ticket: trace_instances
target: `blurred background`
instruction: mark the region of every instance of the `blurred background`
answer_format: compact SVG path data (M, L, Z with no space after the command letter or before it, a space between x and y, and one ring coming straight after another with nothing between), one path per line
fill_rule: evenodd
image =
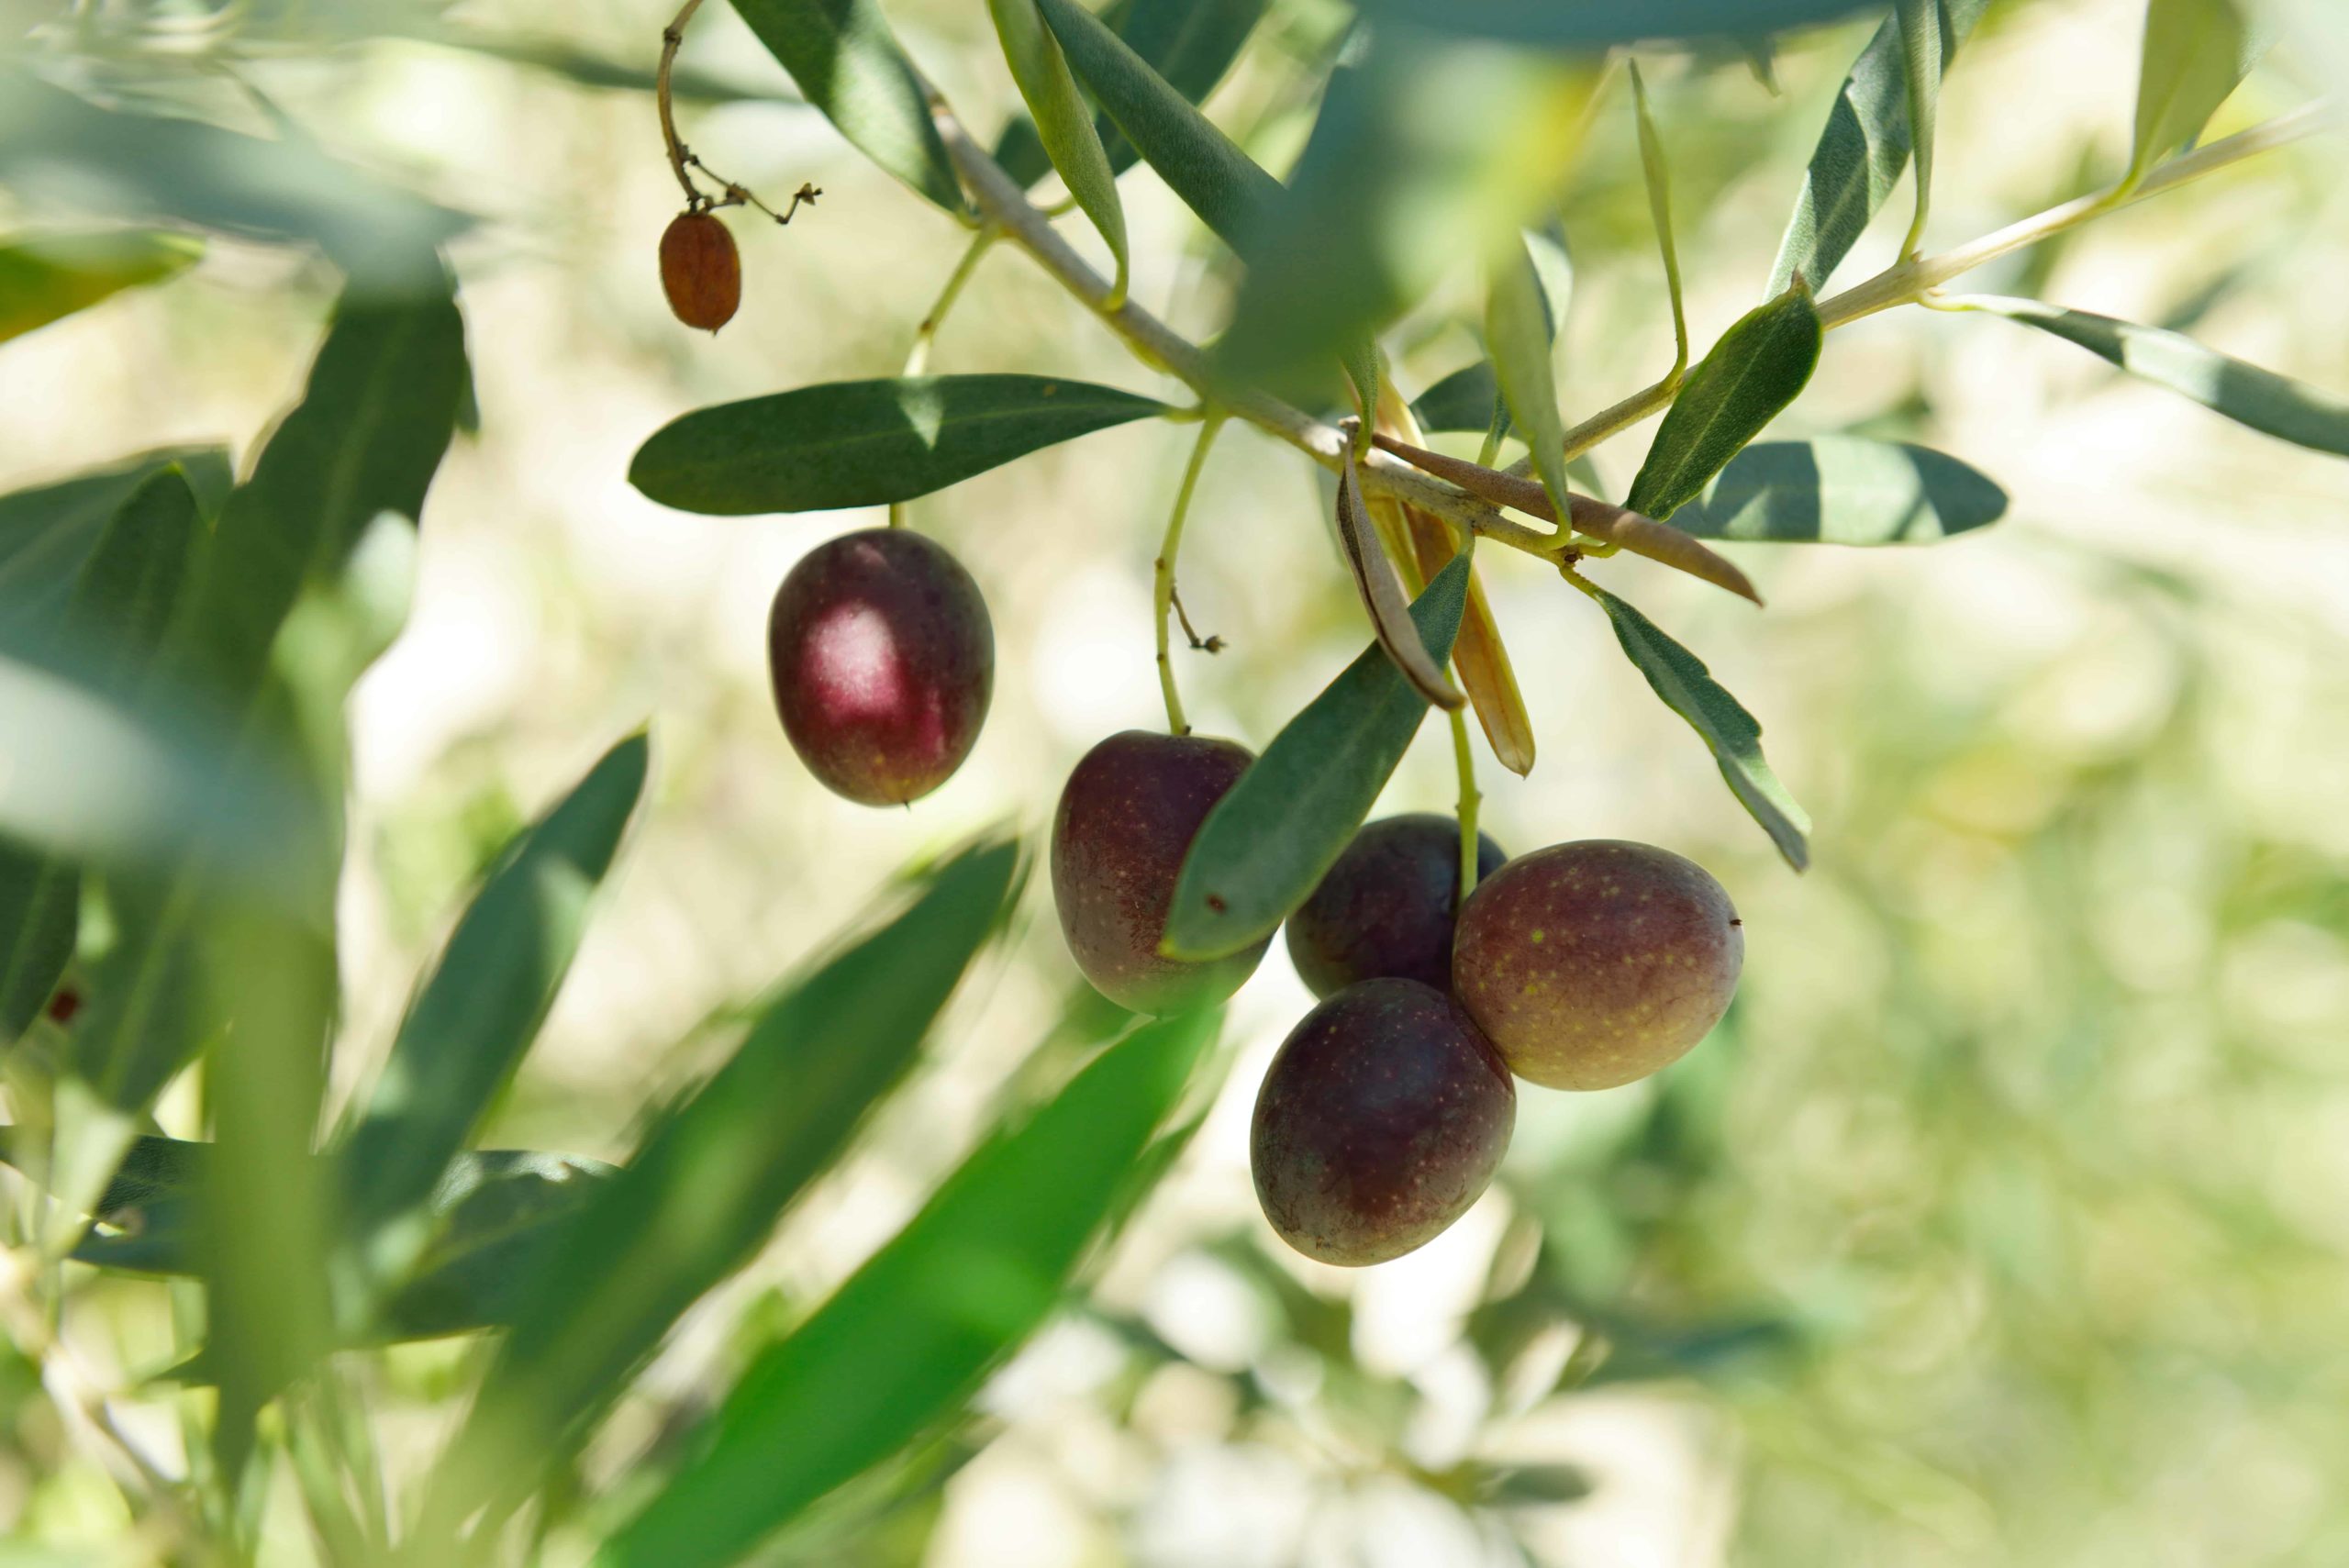
M1694 648L1764 721L1776 766L1818 822L1812 871L1789 873L1579 595L1503 550L1484 566L1542 745L1530 779L1482 763L1489 828L1512 851L1584 836L1646 839L1701 861L1731 888L1749 933L1742 995L1714 1040L1653 1082L1593 1095L1526 1090L1504 1178L1465 1220L1418 1255L1359 1274L1311 1266L1276 1244L1255 1212L1244 1135L1257 1076L1308 1000L1278 944L1233 1007L1228 1078L1201 1137L1071 1307L986 1390L982 1414L885 1487L841 1497L774 1552L774 1561L1049 1568L1519 1563L2264 1564L2349 1556L2349 467L2260 437L2012 323L1907 309L1842 328L1779 435L1861 428L1951 450L2009 488L2005 522L1936 549L1731 548L1771 600L1765 613L1628 557L1592 570ZM1000 650L995 708L970 764L910 813L863 810L825 793L792 758L764 688L766 601L802 551L878 514L710 519L656 507L624 482L633 448L686 408L817 381L895 373L963 244L953 225L853 153L724 7L704 13L684 50L683 135L710 164L773 198L810 179L826 194L785 231L735 212L745 304L714 340L669 319L652 253L677 201L646 90L665 6L481 0L454 9L259 1L183 17L183 101L262 135L288 120L336 156L479 218L454 244L481 411L430 495L409 628L356 692L351 853L341 893L345 1082L384 1051L414 976L494 848L629 727L652 722L655 789L547 1032L487 1141L618 1157L649 1108L694 1075L737 1009L854 913L898 864L1006 817L1039 830L1074 760L1109 730L1158 725L1148 572L1190 434L1133 424L1044 452L911 506L984 585ZM216 241L195 269L0 350L0 491L179 440L253 442L297 389L337 279L289 250ZM1979 284L2162 324L2319 385L2349 391L2349 216L2330 138L2241 166L1998 264ZM608 1446L615 1464L719 1386L745 1325L802 1311L886 1237L1037 1068L1031 1050L1081 988L1037 885L1020 938L960 1000L920 1076L754 1267L697 1312ZM1186 538L1184 602L1225 652L1177 654L1194 724L1259 746L1365 641L1314 469L1239 426L1217 448ZM2115 179L2126 160L2141 4L2033 0L1996 6L1946 84L1931 250ZM1801 170L1865 25L1790 39L1764 73L1740 51L1648 58L1698 348L1760 297ZM1604 102L1564 211L1577 280L1559 365L1572 419L1648 383L1670 361L1670 328L1622 83ZM933 370L1038 370L1168 393L1022 256L990 253L936 343ZM125 1523L14 1354L0 1368L0 1515L17 1540L108 1560ZM1311 120L1311 76L1348 15L1325 0L1280 0L1208 110L1266 165L1286 168ZM1234 274L1179 206L1141 169L1124 181L1139 298L1196 337L1214 329ZM982 6L889 0L900 37L985 140L1017 104ZM127 1380L166 1347L154 1287L90 1279L72 1317L77 1354ZM2341 22L2319 5L2221 113L2214 136L2300 102L2347 58ZM1407 393L1476 358L1475 279L1459 277L1386 340ZM406 1347L371 1372L421 1449L465 1346ZM1447 737L1428 726L1380 811L1450 807ZM26 228L104 207L106 191L66 181L0 192L0 227ZM1909 213L1897 195L1840 282L1890 261ZM61 24L56 6L0 0L0 38ZM1596 453L1619 492L1644 451L1645 425ZM82 45L104 69L110 6L95 5Z

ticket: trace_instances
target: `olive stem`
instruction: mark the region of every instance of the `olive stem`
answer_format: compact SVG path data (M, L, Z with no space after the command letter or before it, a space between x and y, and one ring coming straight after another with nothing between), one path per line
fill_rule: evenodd
M1171 732L1179 737L1191 733L1179 695L1171 658L1170 612L1175 602L1175 564L1188 509L1209 451L1225 418L1220 410L1209 410L1206 415L1184 473L1154 565L1153 577L1153 621L1156 664ZM1197 647L1200 645L1186 618L1186 631Z
M672 89L673 66L683 42L685 29L702 4L702 0L687 0L662 32L662 46L656 70L655 98L664 145L673 172L685 195L689 209L697 209L706 199L689 175L687 160L689 156L677 133L674 115Z
M794 193L787 209L778 213L742 184L728 179L707 166L681 141L674 121L672 80L674 61L684 40L685 29L702 5L702 0L687 0L662 32L662 45L655 75L655 99L665 150L673 172L685 195L687 212L703 212L719 207L748 205L786 227L802 204L812 204L823 192L806 182ZM715 198L701 190L692 178L692 170L699 170L719 186L722 194Z
M1477 786L1474 756L1464 710L1453 710L1449 714L1458 784L1457 814L1460 832L1459 899L1463 906L1476 885L1478 874L1478 817L1482 795Z
M986 224L978 229L930 310L920 323L904 365L903 374L909 377L925 373L934 339L979 262L1001 233L999 229Z
M989 154L976 144L948 106L932 94L933 122L983 220L993 223L1119 337L1141 361L1182 381L1203 397L1214 394L1227 411L1298 449L1333 473L1345 457L1345 440L1336 428L1263 392L1212 386L1205 352L1130 299L1113 303L1112 285L1070 246ZM1463 535L1473 532L1529 553L1542 554L1553 546L1553 533L1518 521L1454 486L1423 474L1389 454L1371 452L1361 461L1361 477L1365 491L1397 498L1435 515Z

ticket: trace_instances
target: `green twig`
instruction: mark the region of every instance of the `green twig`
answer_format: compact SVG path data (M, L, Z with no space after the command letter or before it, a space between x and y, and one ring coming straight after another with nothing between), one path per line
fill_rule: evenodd
M1170 613L1175 602L1175 565L1186 517L1201 471L1225 417L1219 410L1208 410L1184 473L1153 568L1153 618L1156 662L1171 732L1180 737L1190 732L1177 687L1171 657ZM1185 618L1186 634L1198 645Z

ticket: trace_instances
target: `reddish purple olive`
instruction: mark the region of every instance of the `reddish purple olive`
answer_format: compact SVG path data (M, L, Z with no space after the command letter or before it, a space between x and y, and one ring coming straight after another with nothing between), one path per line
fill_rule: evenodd
M777 710L790 742L811 772L832 791L852 801L877 806L905 804L930 793L955 772L975 742L990 702L994 664L993 628L976 583L946 549L920 534L884 528L841 536L814 549L789 572L774 600L769 625L770 669Z
M1219 1001L1233 994L1255 969L1271 938L1220 959L1196 962L1167 958L1159 950L1183 862L1208 813L1254 760L1248 749L1228 740L1130 730L1102 740L1077 763L1062 793L1052 834L1051 870L1059 921L1069 950L1087 979L1108 999L1139 1013L1157 1015Z
M1652 845L1591 840L1553 846L1511 861L1476 888L1460 916L1453 958L1453 993L1517 1075L1547 1087L1587 1090L1612 1087L1647 1076L1683 1056L1720 1021L1735 990L1744 949L1742 923L1721 884L1691 861Z
M1488 1185L1507 1149L1513 1128L1517 1095L1509 1073L1465 1014L1443 993L1416 981L1383 977L1355 984L1316 1006L1286 1038L1267 1072L1254 1108L1250 1151L1255 1187L1268 1223L1296 1251L1323 1262L1356 1266L1386 1262L1429 1242L1465 1212Z
M1357 982L1378 977L1408 978L1442 989L1448 988L1459 885L1460 825L1454 817L1420 812L1379 819L1360 828L1313 893L1287 920L1286 945L1297 973L1317 997L1326 998ZM1476 840L1479 881L1491 874L1508 859L1497 844L1481 832Z
M659 248L660 271L664 292L674 316L685 325L714 333L734 317L740 300L741 276L738 248L721 220L707 212L689 211L677 216L663 232Z

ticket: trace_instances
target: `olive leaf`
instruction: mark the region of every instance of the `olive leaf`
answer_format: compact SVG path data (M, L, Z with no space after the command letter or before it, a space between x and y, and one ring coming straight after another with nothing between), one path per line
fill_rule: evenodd
M1219 1016L1212 1010L1144 1024L1105 1051L1023 1123L995 1133L962 1164L909 1223L799 1327L759 1351L693 1443L689 1459L605 1547L608 1568L712 1568L743 1560L758 1541L825 1494L903 1446L966 1397L986 1370L1042 1324L1086 1248L1165 1166L1152 1141L1213 1044Z
M732 0L738 14L791 76L804 95L830 119L847 139L889 173L937 206L959 214L964 207L962 188L930 113L924 86L874 0Z
M1909 109L1908 61L1898 20L1888 17L1873 35L1842 83L1811 158L1795 211L1775 262L1768 291L1776 296L1802 278L1814 292L1821 289L1894 189L1910 157L1914 139ZM1943 73L1989 5L1989 0L1940 0L1924 9L1936 30L1934 51Z
M1820 316L1809 292L1798 284L1738 320L1688 375L1661 424L1625 503L1630 510L1664 522L1690 499L1801 392L1816 365L1824 336Z
M1463 46L1431 37L1375 30L1358 60L1336 71L1297 166L1258 228L1238 247L1249 266L1213 360L1219 373L1241 384L1288 389L1304 374L1416 304L1453 263L1493 252L1553 199L1577 150L1595 73L1587 65L1555 56ZM1363 169L1377 169L1376 181L1361 180Z
M1711 675L1700 659L1656 628L1642 613L1612 594L1583 581L1578 585L1604 607L1623 651L1665 704L1686 719L1712 751L1730 789L1771 838L1787 862L1798 872L1807 866L1809 818L1775 775L1760 749L1761 726Z
M1097 17L1071 0L1034 0L1074 72L1123 135L1191 210L1227 243L1240 249L1280 196L1282 187L1200 113L1189 99Z
M120 692L160 644L177 602L189 556L201 539L201 504L183 470L174 463L153 472L118 507L83 564L66 610L69 633L87 639L98 662L91 673L104 688ZM73 953L80 906L80 868L65 856L0 843L0 1040L13 1040L27 1029L48 999Z
M136 222L179 222L244 239L315 243L349 276L355 291L377 296L434 292L439 285L434 249L465 229L473 220L337 161L298 136L267 140L182 117L105 108L12 67L0 64L0 187L67 190Z
M1966 306L2007 317L2084 348L2132 374L2165 387L2251 428L2315 450L2349 457L2349 400L2219 352L2183 334L2031 300L1976 295L1962 300Z
M1908 109L1915 169L1915 214L1903 248L1903 255L1915 255L1928 220L1932 183L1938 91L1945 68L1939 13L1941 0L1897 0L1893 21L1898 31L1903 59L1904 97Z
M203 243L194 237L163 230L116 229L39 235L0 245L0 341L5 341L90 306L123 291L167 280L192 266L203 254Z
M645 784L650 743L641 730L613 746L562 800L507 845L424 980L400 1025L393 1048L341 1147L354 1181L348 1194L351 1222L363 1247L376 1224L393 1218L429 1195L535 1038L560 988L584 930L587 900L607 870ZM406 1258L369 1260L380 1272L405 1273Z
M988 6L1011 72L1055 169L1111 250L1116 267L1110 299L1122 302L1128 286L1130 261L1125 220L1108 155L1059 46L1035 8L1035 0L988 0Z
M1099 429L1171 411L1156 400L1084 382L1021 374L971 374L823 384L697 410L671 422L644 441L630 464L629 481L650 498L683 510L720 516L807 511L893 503L921 496L1035 450Z
M1099 18L1151 70L1191 104L1202 103L1223 79L1264 13L1267 0L1117 0L1100 12ZM1030 186L1052 167L1033 120L1015 116L998 139L993 156L1018 184ZM1113 172L1122 172L1141 157L1134 146L1106 114L1096 117L1097 130Z
M1866 546L1932 542L1989 525L2006 514L2009 497L1994 481L1955 458L1918 445L1834 435L1800 441L1757 442L1745 448L1698 496L1675 512L1672 526L1697 537L1757 542L1810 542Z
M1523 436L1536 473L1557 517L1570 515L1570 493L1564 471L1564 439L1551 359L1552 333L1543 293L1531 256L1521 239L1515 238L1487 271L1485 334L1497 388L1510 423Z
M462 1518L485 1507L496 1518L518 1502L536 1476L576 1439L689 1306L743 1263L808 1181L835 1160L868 1110L903 1075L978 951L998 929L1019 878L1017 845L992 839L958 854L921 879L903 912L783 990L718 1072L651 1129L625 1170L577 1212L546 1268L537 1275L426 1500L427 1518Z
M1453 34L1551 47L1588 48L1636 41L1711 37L1742 38L1819 24L1865 8L1866 0L1362 0L1365 17L1405 22Z
M2164 158L2198 138L2211 116L2246 75L2273 36L2251 21L2235 0L2147 0L2132 150L2126 182L2134 185Z
M1689 356L1689 340L1681 273L1671 219L1669 168L1660 138L1654 125L1642 76L1635 61L1630 66L1644 186L1666 279L1675 343L1675 374L1686 370Z
M1174 889L1162 948L1169 957L1197 961L1223 957L1266 937L1314 888L1360 826L1419 728L1429 705L1375 641L1286 725L1211 810L1192 845ZM1448 660L1464 608L1469 561L1462 555L1446 566L1412 606L1411 617L1431 660Z

